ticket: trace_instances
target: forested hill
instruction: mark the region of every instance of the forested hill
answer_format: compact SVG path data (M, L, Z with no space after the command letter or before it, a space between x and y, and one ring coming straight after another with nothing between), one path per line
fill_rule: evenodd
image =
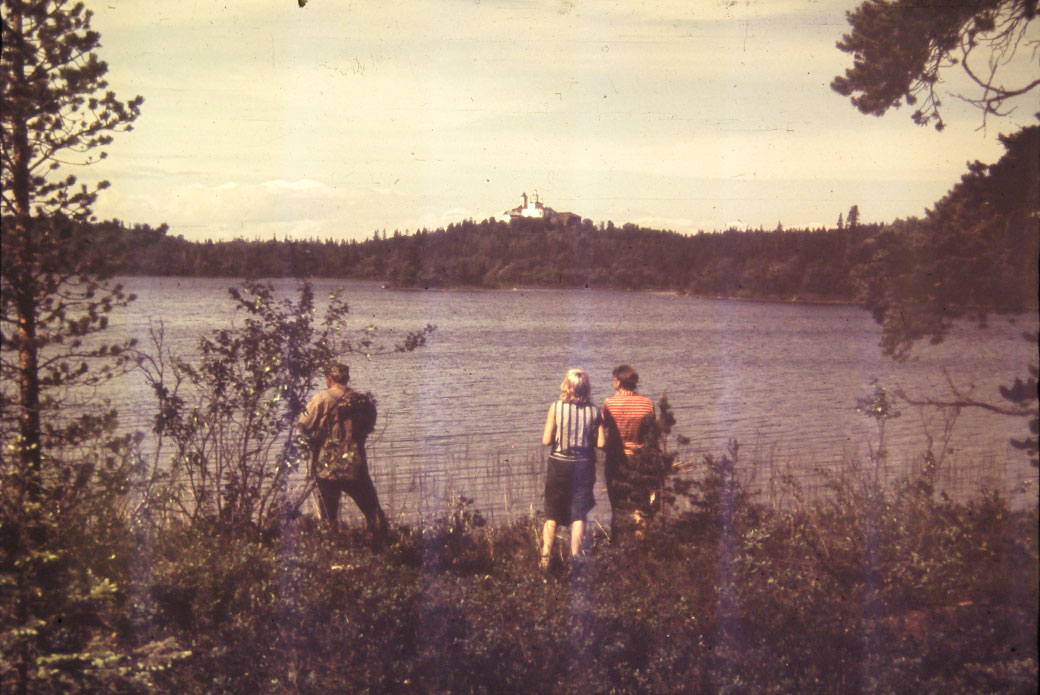
M518 220L508 224L493 221L460 223L445 230L387 239L386 282L392 286L424 286L467 285L485 287L509 287L522 286L673 290L698 294L758 297L794 297L844 300L853 298L854 289L847 271L855 262L855 252L874 230L865 228L810 232L806 231L779 232L741 231L687 236L630 225L618 228L609 223L597 228L589 221L564 227L536 220Z
M866 243L878 233L878 226L866 225L826 230L731 231L690 236L634 226L594 225L590 220L566 225L531 218L506 223L492 220L466 221L437 230L375 237L365 241L244 241L192 243L158 229L143 227L125 228L109 222L98 229L121 249L118 274L241 277L336 277L377 280L391 287L428 288L459 287L497 288L528 287L575 287L672 290L702 295L849 301L856 297L855 270L868 261Z
M168 234L166 230L111 222L94 225L90 235L93 254L107 259L113 273L128 275L168 275L266 278L291 276L367 279L402 288L476 287L480 288L567 287L669 290L699 295L769 299L861 302L879 317L897 315L905 323L920 314L922 336L941 322L974 308L1013 312L1037 308L1040 201L1036 162L1040 151L1040 126L1031 126L1001 139L1008 152L995 164L971 163L962 179L921 219L898 220L888 225L860 224L858 207L850 209L849 223L817 230L733 230L689 236L631 225L595 224L590 220L533 219L466 221L437 230L375 235L366 241L236 241L195 243Z

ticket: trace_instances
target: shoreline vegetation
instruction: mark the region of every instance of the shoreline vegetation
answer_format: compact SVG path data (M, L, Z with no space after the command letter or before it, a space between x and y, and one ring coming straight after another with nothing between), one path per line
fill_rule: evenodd
M827 229L730 230L689 236L631 225L593 224L591 220L566 225L543 220L519 220L508 223L488 219L480 222L469 220L432 231L377 233L366 241L293 240L193 242L144 225L128 227L117 221L97 223L92 231L97 247L110 257L112 275L138 277L203 277L237 279L317 278L373 281L391 290L534 291L548 289L638 290L708 298L787 303L875 305L876 286L888 275L920 264L919 273L936 274L931 266L942 261L941 254L960 254L957 246L922 251L906 245L913 236L913 222L904 223L897 233L892 225L869 224ZM944 287L973 282L969 273L1000 273L980 309L1014 313L1037 309L1035 237L994 237L984 257L970 261L977 267L958 267L944 279Z
M538 570L540 512L497 527L489 524L473 499L455 495L442 513L414 524L392 523L388 540L377 546L359 525L331 534L309 515L285 517L262 533L209 516L179 521L156 506L69 511L83 517L52 543L62 561L39 576L57 572L82 591L38 636L44 645L103 629L122 649L105 664L69 653L34 693L60 692L63 683L82 683L78 691L266 694L349 692L437 694L448 693L818 693L823 694L944 692L1019 695L1037 687L1038 509L1012 511L998 493L983 491L965 501L952 501L933 483L941 465L926 455L919 471L884 485L877 482L884 460L865 461L830 480L825 495L805 499L791 482L791 505L780 507L764 503L739 482L739 448L734 444L722 455L705 457L703 474L694 479L665 481L660 491L672 510L652 516L643 539L592 532L586 557L570 558L561 532L548 573Z
M742 298L775 301L857 301L851 270L869 258L854 258L865 242L881 229L880 225L860 225L854 228L783 230L735 230L690 236L628 224L582 222L566 224L547 220L518 220L508 223L489 219L479 222L468 220L432 231L377 233L365 241L301 240L235 240L194 242L145 225L127 227L118 221L99 223L93 232L114 260L112 273L121 276L162 277L286 278L291 277L368 280L381 283L388 289L448 289L517 291L564 288L656 291L716 298Z

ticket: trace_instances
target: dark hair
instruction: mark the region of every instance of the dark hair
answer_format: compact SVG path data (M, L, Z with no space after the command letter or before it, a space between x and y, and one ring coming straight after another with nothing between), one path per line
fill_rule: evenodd
M631 391L636 389L639 380L639 376L635 369L625 363L613 369L613 377L619 381L621 387Z
M349 366L342 363L332 363L325 371L325 376L337 383L342 384L347 384L349 381Z

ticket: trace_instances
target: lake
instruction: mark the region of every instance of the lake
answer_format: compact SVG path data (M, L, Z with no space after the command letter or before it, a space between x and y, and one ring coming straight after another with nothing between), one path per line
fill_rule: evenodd
M374 324L390 339L431 322L438 328L418 352L373 358L349 355L353 387L374 392L379 402L380 424L369 448L373 477L389 515L406 521L435 512L455 493L476 499L475 506L494 521L513 518L541 508L544 452L539 444L546 411L567 368L581 365L590 373L595 403L611 394L611 370L620 363L631 363L641 375L639 391L656 400L666 392L678 420L675 430L691 439L681 459L697 462L706 454L721 455L731 437L740 441L743 477L764 495L779 495L774 484L785 472L811 490L822 484L821 471L866 458L879 437L875 422L856 411L856 400L870 395L876 383L916 398L950 396L947 379L980 399L999 401L998 385L1011 383L1037 355L1020 333L1037 330L1037 317L993 318L986 330L961 325L941 345L920 345L907 363L896 363L879 355L879 329L866 311L853 306L755 302L605 290L393 291L368 282L317 280L313 282L318 303L334 289L342 288L358 330ZM1035 503L1037 471L1007 440L1026 434L1025 421L968 408L955 421L943 461L941 487L963 497L984 486L994 486L1021 503ZM113 331L135 337L147 348L149 328L164 323L167 346L182 355L192 354L198 334L225 326L235 317L226 290L234 280L186 278L126 278L122 281L139 299L112 317ZM900 403L901 417L887 423L886 444L893 473L910 470L933 438L937 452L945 424L940 414ZM155 406L139 374L123 377L112 397L125 427L148 430ZM609 505L599 488L594 519L608 519ZM274 287L287 297L295 293L296 281L278 280Z

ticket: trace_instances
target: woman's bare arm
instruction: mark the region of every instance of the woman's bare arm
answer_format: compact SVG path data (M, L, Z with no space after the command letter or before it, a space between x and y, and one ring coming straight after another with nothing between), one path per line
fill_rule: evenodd
M548 412L542 439L543 445L549 445L553 444L555 431L554 406L550 406Z

